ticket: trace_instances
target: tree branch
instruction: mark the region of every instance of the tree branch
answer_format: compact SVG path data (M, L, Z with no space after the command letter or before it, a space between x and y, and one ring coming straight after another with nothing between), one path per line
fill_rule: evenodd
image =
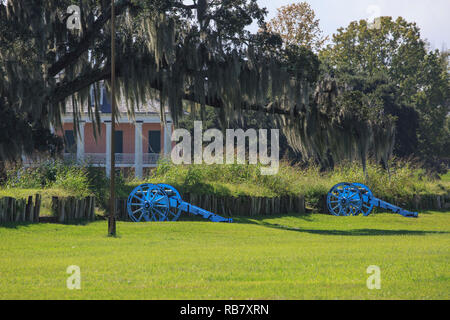
M93 71L85 75L79 77L74 80L62 84L56 88L51 96L51 103L58 103L77 92L99 81L111 79L111 71L109 66L105 66L104 68ZM305 106L299 106L295 105L292 110L288 110L281 108L278 104L270 103L267 105L262 105L250 104L243 102L241 106L241 110L261 111L272 114L285 115L289 115L297 117L301 117L301 109ZM216 108L224 108L221 100L216 97L206 96L205 99L206 105ZM183 99L201 104L201 101L192 94L185 93ZM160 91L162 90L162 86L160 82L156 81L151 84L151 88ZM119 77L121 72L119 62L116 67L116 76Z
M71 51L67 53L52 65L49 69L48 73L49 77L54 77L66 67L88 50L89 47L95 37L98 36L99 32L104 25L110 20L111 16L111 6L93 23L91 30L88 30L83 38L79 43L76 48ZM119 0L115 6L115 14L120 15L127 6L131 4L128 0Z
M49 102L53 104L60 102L64 100L68 97L85 88L99 81L111 78L110 77L111 71L109 66L104 67L104 68L89 72L88 74L82 75L71 81L67 82L63 82L55 88L51 95L49 95Z

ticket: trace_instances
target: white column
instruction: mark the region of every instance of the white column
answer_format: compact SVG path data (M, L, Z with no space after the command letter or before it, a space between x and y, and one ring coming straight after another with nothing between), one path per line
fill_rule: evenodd
M106 129L106 176L109 177L110 177L111 164L111 122L109 121L105 121Z
M77 161L79 162L83 162L84 160L84 153L85 149L84 140L84 129L85 123L84 121L80 121L79 126L79 131L77 135L77 140L76 144L77 148Z
M139 179L142 179L143 173L143 155L142 126L143 122L138 120L135 124L135 177Z
M172 143L171 139L172 133L172 122L169 120L167 120L164 130L164 154L166 157L170 157L171 152L172 148Z

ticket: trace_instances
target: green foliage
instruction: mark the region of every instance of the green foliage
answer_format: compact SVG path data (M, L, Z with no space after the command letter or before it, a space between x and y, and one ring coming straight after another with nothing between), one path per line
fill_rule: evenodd
M220 119L220 114L218 109L209 106L205 106L203 110L199 110L200 106L196 104L189 104L185 107L188 114L178 121L176 125L177 128L182 128L188 130L193 137L194 131L194 121L202 121L203 129L204 130L211 128L221 128L222 126Z
M62 170L63 163L56 161L46 161L41 163L36 167L23 167L16 165L7 168L7 177L6 186L10 188L36 188L45 187L51 184L56 180L56 176L58 172Z
M271 188L276 189L282 188L283 180L276 176L261 176L259 166L251 165L240 165L236 164L226 165L175 165L169 162L162 162L154 172L148 177L142 181L133 181L128 183L131 187L143 182L156 183L167 183L174 186L183 192L190 192L198 194L236 195L244 195L265 196L270 195L275 196L278 191L271 191Z
M449 157L450 136L446 127L446 123L450 109L450 79L448 69L448 52L428 51L425 41L421 39L419 27L414 23L410 23L400 17L395 21L390 17L381 17L379 21L375 27L370 27L365 20L351 22L346 28L341 28L333 35L332 44L319 54L325 71L331 73L337 78L353 87L355 82L351 83L350 79L358 78L361 83L373 83L376 78L384 78L385 88L391 87L388 91L384 90L390 97L385 94L375 96L384 103L384 112L397 117L395 154L402 157L409 156L419 156L430 169L439 170L434 163L436 159Z
M224 165L175 165L166 160L161 160L157 168L143 180L127 179L119 169L116 174L116 197L126 199L133 188L142 183L166 183L172 185L182 193L207 194L221 196L237 196L272 197L303 194L309 207L317 210L321 209L318 205L333 185L342 182L360 182L368 185L377 197L402 204L409 205L415 195L440 195L450 193L450 183L445 180L432 180L420 170L408 162L390 162L390 173L380 166L370 162L365 176L361 166L356 163L342 163L332 171L322 172L319 166L311 165L305 168L282 162L276 175L261 175L261 165L238 164ZM0 194L9 196L30 195L36 192L55 195L84 197L93 194L101 208L108 209L110 193L109 180L106 176L104 168L81 166L56 161L42 163L40 167L16 170L9 169L8 181Z
M4 186L8 189L54 189L63 190L73 196L80 197L84 197L93 193L90 191L91 183L88 173L87 167L64 162L59 160L48 160L40 163L38 166L25 168L21 167L12 167L7 169L7 180Z
M310 86L308 70L288 70L291 65L286 58L280 43L271 42L272 50L267 50L265 34L252 34L245 28L255 22L262 28L267 10L259 7L256 0L199 1L187 6L179 1L118 0L114 2L117 24L115 58L118 72L116 96L125 99L130 117L142 105L158 95L161 102L161 119L165 116L164 107L168 108L175 124L184 114L183 99L198 103L203 108L207 103L221 109L224 120L234 118L243 106L261 111L270 101L278 108L288 109L309 97L304 88ZM89 105L88 112L95 126L100 124L98 97L91 98L90 90L93 86L97 93L101 81L109 79L110 45L110 2L91 0L74 2L80 7L81 31L69 30L66 26L67 8L70 0L51 2L17 0L0 3L0 109L12 111L11 124L20 123L15 117L19 114L28 121L20 127L39 121L44 129L49 129L50 125L60 126L62 112L72 111L76 131L84 106ZM4 130L0 125L0 132L8 132L0 137L17 136L14 140L8 139L10 148L2 148L6 142L0 141L0 159L13 160L24 152L28 154L35 150L22 147L27 143L25 134L11 134L15 130ZM317 57L305 54L301 58L307 64L313 58L313 66L317 61Z
M418 111L419 115L418 146L418 151L422 158L430 162L436 157L450 157L450 136L447 123L450 119L450 75L448 72L448 58L443 63L440 51L431 52L425 56L421 64L421 69L418 77L420 88L413 96L413 104Z
M108 210L110 205L109 201L110 197L110 179L106 175L105 168L89 166L85 168L87 171L88 183L87 185L90 192L95 195L97 203L102 209ZM129 194L129 188L124 181L126 181L123 172L117 169L115 179L115 190L117 198L127 198Z
M447 172L447 173L441 176L440 178L441 178L443 182L449 182L450 184L450 172Z
M87 168L87 172L89 179L89 188L93 194L95 194L97 205L100 205L104 209L108 208L109 192L109 180L106 175L105 169L104 168L88 166Z
M70 192L80 197L85 197L91 194L91 193L88 187L89 185L89 181L87 172L85 168L81 167L72 166L67 168L66 170L61 170L57 172L54 183L53 182L52 187L59 188Z
M261 175L259 165L240 165L236 164L226 165L174 165L167 161L163 161L151 175L140 181L133 180L126 183L128 193L137 185L143 183L165 183L175 186L181 193L186 192L198 194L212 194L220 196L234 196L245 195L259 197L274 197L278 196L303 194L309 207L316 209L320 198L325 196L334 184L342 182L359 182L368 185L377 197L388 200L409 205L415 195L450 194L450 186L449 182L432 180L410 163L402 161L391 161L389 172L380 166L370 162L368 162L366 176L358 163L342 163L332 171L322 172L318 166L312 165L306 168L281 163L277 175Z

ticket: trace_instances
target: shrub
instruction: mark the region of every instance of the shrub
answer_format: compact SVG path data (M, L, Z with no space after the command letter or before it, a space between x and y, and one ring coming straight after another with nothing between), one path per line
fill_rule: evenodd
M42 162L36 167L31 167L25 168L17 166L12 167L7 169L7 178L6 185L11 188L13 187L24 188L44 188L53 183L56 179L57 172L60 171L63 165L61 161L53 160L48 160L43 162Z
M166 160L161 160L156 168L143 180L126 180L119 169L116 173L116 197L121 198L127 198L132 189L142 183L166 183L172 185L180 191L199 194L210 194L220 196L235 196L244 195L258 197L271 197L304 194L307 206L319 210L320 202L334 184L341 182L359 182L368 185L376 196L387 201L394 201L400 204L407 204L412 202L413 197L417 194L426 196L434 194L446 194L450 192L450 181L434 181L422 175L420 170L407 162L396 161L392 162L390 172L373 163L367 164L367 175L365 176L360 165L356 163L344 163L336 167L333 171L321 172L319 168L313 165L304 168L297 166L292 166L287 163L281 163L277 175L260 175L260 165L239 164L207 165L176 165ZM84 166L58 161L48 161L35 168L12 168L8 169L7 187L12 188L55 188L66 191L75 196L81 197L94 194L99 205L107 210L108 206L110 180L107 177L104 168Z
M56 173L55 181L51 186L55 188L59 188L70 192L79 197L85 197L91 194L89 187L89 182L87 170L83 167L73 166L71 167L64 167Z
M40 189L54 188L64 190L69 192L75 196L79 197L83 197L90 194L88 173L86 167L72 163L64 162L61 160L53 160L52 159L41 162L38 166L25 168L21 167L13 167L8 169L6 185L7 188Z
M303 194L308 206L319 210L317 203L326 195L332 186L340 182L359 182L368 185L377 197L402 203L411 202L414 194L441 194L450 192L450 184L443 182L437 183L425 177L420 179L419 170L407 162L396 161L392 162L390 172L373 163L369 163L367 167L367 176L365 176L360 164L348 162L338 166L332 171L322 173L317 166L311 165L306 168L292 166L287 163L281 163L278 173L274 175L260 175L260 165L239 164L223 165L176 165L164 160L153 173L141 181L134 181L128 184L130 188L142 183L164 183L171 184L182 192L190 192L199 194L234 195L266 196L268 197Z

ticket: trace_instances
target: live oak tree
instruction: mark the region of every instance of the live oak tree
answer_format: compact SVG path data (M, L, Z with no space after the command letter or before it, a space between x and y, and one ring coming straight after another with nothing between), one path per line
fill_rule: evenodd
M116 72L118 89L113 93L117 99L125 99L130 117L150 97L158 97L163 108L167 105L175 123L184 115L183 106L187 103L201 110L207 105L218 108L223 121L241 118L241 110L250 110L272 114L274 120L280 124L293 148L317 160L324 166L344 158L358 158L364 161L369 149L377 157L389 157L392 143L391 119L380 113L375 103L362 97L352 96L361 108L374 111L353 113L353 107L345 100L347 88L327 76L319 76L319 61L316 55L307 48L295 44L285 45L279 36L264 30L266 10L258 7L256 0L198 0L188 4L180 0L116 0L115 4L116 22ZM110 1L90 0L71 1L15 0L0 3L0 108L13 113L28 124L39 123L44 129L61 124L61 116L69 103L73 109L74 123L78 123L82 106L94 106L87 109L95 124L99 125L99 82L110 80L110 26L111 10ZM23 152L31 153L34 148L25 148L27 135L14 135L15 150L9 150L7 136L0 136L0 159L14 159ZM71 3L80 6L81 30L68 30L66 21L72 14L66 10ZM244 28L256 20L263 31L253 34ZM90 91L93 86L95 101L91 101ZM163 122L165 112L160 112Z

